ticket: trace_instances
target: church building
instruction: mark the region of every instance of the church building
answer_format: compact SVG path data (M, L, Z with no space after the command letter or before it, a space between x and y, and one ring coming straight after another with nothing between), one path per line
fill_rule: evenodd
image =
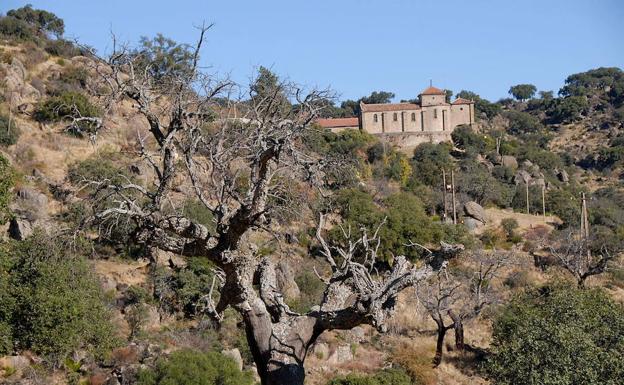
M452 132L456 126L464 124L471 125L474 121L474 101L458 98L450 103L446 103L446 96L443 90L431 86L419 94L419 103L365 104L360 102L360 115L359 119L361 129L372 134L411 133Z

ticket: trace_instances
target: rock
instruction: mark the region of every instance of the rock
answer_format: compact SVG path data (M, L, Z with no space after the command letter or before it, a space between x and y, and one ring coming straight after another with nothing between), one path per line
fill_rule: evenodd
M117 282L110 276L100 276L100 279L101 287L104 292L108 292L113 291L117 289Z
M484 226L485 225L481 222L473 218L469 217L465 217L463 221L464 225L468 228L469 231L473 231L480 227Z
M469 201L464 204L464 212L470 217L482 222L482 223L486 223L485 214L485 212L482 206L477 203L473 201Z
M519 170L515 175L514 177L514 181L516 185L520 184L524 184L530 182L532 178L531 176L527 171L523 170Z
M341 345L336 348L336 350L330 355L329 359L332 363L339 364L347 362L353 360L354 356L350 345Z
M522 167L526 169L530 169L533 168L534 164L529 160L527 159L522 162Z
M154 256L157 266L163 266L163 267L179 269L186 266L186 261L181 257L174 254L170 252L157 249L155 252Z
M325 343L321 342L314 344L314 349L313 351L315 355L318 359L328 359L329 357L329 346Z
M347 334L347 340L350 342L360 343L366 340L365 331L362 327L358 326L357 326L346 332Z
M10 237L17 240L23 240L27 238L32 235L33 231L33 227L30 221L23 218L13 217L10 222L8 232Z
M15 355L17 356L5 356L0 358L0 367L4 368L9 367L16 370L21 371L31 365L31 363L27 356Z
M533 179L532 184L536 186L541 186L546 187L546 183L544 178L535 178L537 179Z
M16 194L19 200L30 203L29 204L37 206L37 208L41 208L45 209L48 203L48 197L44 194L34 189L27 187L22 187L17 190Z
M232 358L238 366L239 370L243 370L243 360L240 352L238 348L235 348L231 349L227 349L222 351L221 353L226 356Z
M288 232L285 236L286 242L289 244L294 244L299 243L299 239L298 238L295 234L289 233Z
M569 181L569 176L566 170L565 169L559 170L556 169L555 171L557 176L560 181L564 183L568 183Z
M508 155L504 155L503 157L502 155L502 165L506 167L508 167L514 170L518 168L518 163L515 157L513 156Z
M282 293L285 298L290 299L295 299L299 298L300 294L300 290L297 284L294 279L294 273L292 268L287 260L280 260L276 268L276 275L278 290Z

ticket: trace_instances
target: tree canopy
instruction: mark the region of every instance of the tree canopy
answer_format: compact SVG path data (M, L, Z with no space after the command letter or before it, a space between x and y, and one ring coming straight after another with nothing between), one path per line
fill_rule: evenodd
M496 385L536 385L570 385L575 384L598 385L619 385L624 375L624 308L612 300L600 290L579 290L566 287L547 287L532 291L513 300L495 321L493 335L493 354L488 364L489 371Z
M513 86L511 86L508 93L518 100L523 101L531 98L536 94L537 89L534 85L530 84L520 84Z

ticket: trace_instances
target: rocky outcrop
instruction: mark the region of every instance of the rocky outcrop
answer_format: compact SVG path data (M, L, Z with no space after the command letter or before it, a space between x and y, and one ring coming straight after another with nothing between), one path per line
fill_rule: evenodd
M238 348L234 348L232 349L227 349L222 351L222 354L233 359L239 369L239 370L243 370L243 361L242 356Z
M31 222L24 218L13 217L10 222L8 232L10 237L17 240L24 240L33 234L33 226Z
M34 87L30 84L26 82L27 76L27 72L22 62L16 58L13 58L10 64L0 63L0 70L4 75L3 84L4 82L5 95L7 99L13 106L17 106L37 101L41 97L41 93Z
M291 299L295 299L299 298L300 294L300 290L297 284L294 279L295 274L290 264L287 260L280 260L276 268L276 275L278 290L283 294L285 298Z
M485 212L482 206L477 203L473 201L469 201L464 204L464 211L466 215L479 221L483 223L486 223Z

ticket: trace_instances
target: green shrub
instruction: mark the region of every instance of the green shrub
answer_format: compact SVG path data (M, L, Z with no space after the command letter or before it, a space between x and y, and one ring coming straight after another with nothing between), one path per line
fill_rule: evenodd
M529 113L511 110L506 113L505 116L509 121L509 132L515 135L530 133L534 133L540 131L544 129L544 127L538 118L530 114Z
M84 52L72 42L67 40L61 39L57 39L53 40L46 41L45 51L51 55L68 58L70 58L84 54Z
M477 154L484 154L490 152L496 148L494 139L488 135L480 134L476 132L468 125L460 125L453 131L452 135L453 143L459 148L465 150L468 156L474 156Z
M327 385L412 385L412 380L405 370L392 368L393 369L385 369L372 375L362 375L350 374L346 376L340 376L333 379L328 382Z
M16 143L21 133L19 128L14 120L9 123L9 118L0 114L0 146L8 146L12 145Z
M250 372L241 372L232 359L216 352L203 353L190 350L181 350L171 354L168 358L162 358L157 361L155 368L142 370L138 374L136 385L176 385L180 384L195 385L250 385L254 382Z
M40 122L58 122L67 120L72 118L85 117L100 117L101 113L99 109L90 102L86 96L78 92L70 91L66 91L38 103L33 114L33 118ZM93 123L84 122L80 129L87 130L92 128Z
M450 150L452 149L452 145L448 143L432 144L434 143L423 143L416 147L414 151L412 166L412 178L427 186L439 188L442 184L442 169L446 169L447 173L453 166Z
M486 366L495 385L521 385L526 384L561 385L574 384L597 385L620 385L624 374L624 308L610 299L608 295L597 289L591 290L582 290L565 287L559 288L545 288L531 291L513 300L497 318L494 325L492 354Z
M294 278L300 291L300 297L296 300L289 303L290 307L295 311L301 313L306 313L314 306L320 303L326 285L310 270L304 270Z
M13 337L18 349L29 349L55 362L60 362L71 352L80 348L87 348L99 356L114 344L112 329L97 279L85 259L69 252L68 247L59 241L37 231L30 239L15 244L4 252L0 251L0 285L5 286L6 294L0 296L0 324L10 325Z
M124 184L130 182L130 175L125 169L121 168L105 155L91 157L73 164L69 167L67 175L68 180L75 186L80 186L89 181L107 181L111 184L118 185Z
M32 40L34 37L34 33L30 25L24 21L17 19L13 17L0 17L0 35L11 38L19 40Z
M201 224L207 228L209 232L214 234L216 231L216 225L213 213L202 203L196 199L189 199L184 202L183 209L183 214L189 219Z
M11 214L10 207L11 198L12 196L11 191L15 182L15 174L7 159L0 154L0 225L5 223L9 219Z
M589 107L589 103L586 96L571 96L563 98L555 99L547 112L553 123L568 123L576 121L582 118L583 115L587 114Z

